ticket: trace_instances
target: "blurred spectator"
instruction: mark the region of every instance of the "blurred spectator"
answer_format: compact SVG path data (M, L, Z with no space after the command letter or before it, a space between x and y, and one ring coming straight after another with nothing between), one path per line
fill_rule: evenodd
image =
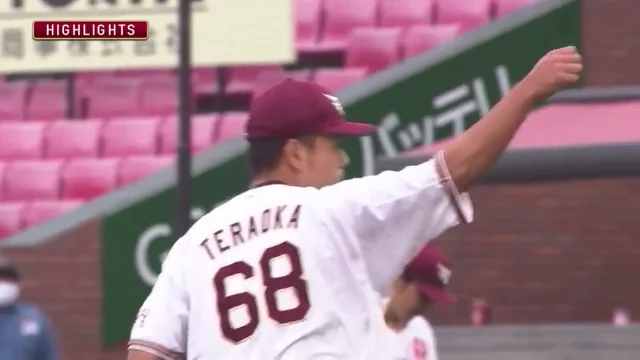
M51 327L42 313L35 307L19 300L20 287L18 270L5 258L0 255L0 360L55 360L59 358L58 351Z
M487 325L491 323L492 319L492 311L488 303L485 299L478 298L473 300L471 312L471 322L472 326L478 327Z

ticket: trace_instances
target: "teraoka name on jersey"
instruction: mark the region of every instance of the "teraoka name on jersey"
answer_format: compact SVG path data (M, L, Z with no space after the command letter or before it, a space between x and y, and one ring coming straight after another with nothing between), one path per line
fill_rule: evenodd
M271 231L286 228L297 228L300 214L301 206L299 205L292 209L287 209L287 205L283 205L273 208L269 208L255 215L250 216L244 223L238 222L231 223L226 229L219 229L213 233L213 245L209 238L204 240L201 244L211 259L215 258L214 251L217 256L233 247L237 246L253 239L253 238Z

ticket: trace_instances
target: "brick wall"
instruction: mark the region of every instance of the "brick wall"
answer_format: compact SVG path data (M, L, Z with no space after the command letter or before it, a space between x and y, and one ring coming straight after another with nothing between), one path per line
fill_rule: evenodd
M640 23L637 16L640 12L640 1L634 0L583 0L583 53L585 57L586 74L585 84L589 86L636 85L640 85L640 36Z
M440 242L450 253L455 262L453 285L461 300L453 306L434 310L435 323L467 323L470 298L485 297L495 306L496 320L504 323L566 321L608 321L613 307L624 306L640 317L640 290L634 290L627 279L640 272L640 245L635 245L640 236L640 223L636 215L640 209L639 179L625 179L491 186L479 188L473 193L477 209L477 222L469 227L447 233ZM17 262L24 274L24 297L40 306L51 319L62 344L62 360L121 360L125 358L124 346L106 351L100 350L100 273L98 231L99 224L95 222L85 225L60 239L39 247L7 250L7 255ZM586 81L587 85L615 85L640 84L640 22L636 19L640 11L640 0L584 0Z
M455 305L436 308L433 315L435 323L468 324L471 298L484 297L493 305L495 321L502 323L590 322L610 321L613 308L625 307L638 317L640 313L640 289L630 280L631 274L640 273L640 223L637 215L640 210L639 178L568 181L480 187L472 192L477 211L476 222L464 228L458 228L446 234L438 241L448 252L454 262L452 285L461 298Z

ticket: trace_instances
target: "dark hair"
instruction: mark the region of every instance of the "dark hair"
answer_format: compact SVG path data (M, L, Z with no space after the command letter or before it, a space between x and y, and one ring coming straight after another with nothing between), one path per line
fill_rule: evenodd
M256 139L252 140L249 140L249 146L247 152L247 159L249 170L254 176L263 172L273 170L278 163L285 145L289 139ZM314 143L315 137L313 136L306 136L297 139L307 146L312 147Z
M272 170L277 164L287 139L260 139L258 140L249 140L249 145L247 153L247 158L249 170L253 176L265 171Z

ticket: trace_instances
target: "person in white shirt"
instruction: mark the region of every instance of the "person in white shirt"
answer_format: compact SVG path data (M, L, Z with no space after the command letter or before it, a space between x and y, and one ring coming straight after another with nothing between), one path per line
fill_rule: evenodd
M199 220L175 244L164 261L161 274L139 312L132 329L128 360L186 359L193 360L238 360L365 359L368 345L375 337L379 327L370 320L380 311L377 287L387 287L425 244L449 228L472 220L472 204L464 193L497 159L536 102L577 81L582 61L574 47L552 51L540 60L532 72L480 121L453 141L431 161L399 171L340 182L347 159L337 142L343 136L365 136L375 132L375 126L345 121L343 109L338 100L316 84L290 80L282 82L253 99L247 125L248 157L254 180L252 188L217 207ZM372 274L368 264L381 262L385 264Z
M383 300L383 316L388 330L389 341L384 343L388 348L391 360L438 360L434 331L426 316L433 305L441 303L452 303L456 297L446 289L452 273L451 264L443 251L433 243L429 243L420 252L407 266L402 274L392 285L389 297Z

